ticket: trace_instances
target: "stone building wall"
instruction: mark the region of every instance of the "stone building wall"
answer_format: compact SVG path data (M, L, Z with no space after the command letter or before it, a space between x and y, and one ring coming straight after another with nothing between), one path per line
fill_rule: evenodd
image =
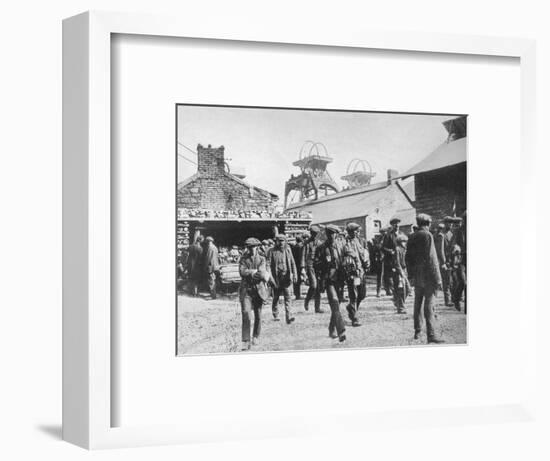
M251 185L225 171L224 146L216 148L198 145L197 149L198 159L197 173L178 189L178 207L193 209L226 210L256 210L273 209L276 204L278 197L274 194Z

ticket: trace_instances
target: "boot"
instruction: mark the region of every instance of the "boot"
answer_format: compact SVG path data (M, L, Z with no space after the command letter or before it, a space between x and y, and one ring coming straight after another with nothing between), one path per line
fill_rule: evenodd
M441 339L434 337L430 338L428 338L428 344L441 344L445 343L445 341Z

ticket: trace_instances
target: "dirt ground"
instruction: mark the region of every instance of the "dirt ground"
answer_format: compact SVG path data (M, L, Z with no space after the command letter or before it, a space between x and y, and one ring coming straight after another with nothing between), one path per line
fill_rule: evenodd
M274 322L271 312L271 302L264 308L262 314L262 331L259 345L252 346L251 352L347 348L360 348L425 345L427 340L424 332L419 340L414 340L413 315L413 297L409 296L406 303L407 315L397 314L390 296L376 297L374 280L370 280L367 289L367 298L363 302L358 316L362 326L354 328L348 318L344 303L341 304L341 311L346 323L346 331L347 341L342 344L328 337L328 326L330 318L330 309L325 295L323 294L321 308L326 312L319 314L313 313L313 301L308 312L304 310L303 300L295 300L292 296L292 311L296 321L288 326L284 320L284 307L280 305L281 322ZM215 301L205 294L195 298L185 295L178 296L178 355L241 352L241 317L239 300L236 292L225 295L219 295ZM448 344L465 344L467 340L467 316L451 307L444 307L441 292L438 296L436 311L437 315L436 332ZM302 285L302 298L307 290L307 286Z

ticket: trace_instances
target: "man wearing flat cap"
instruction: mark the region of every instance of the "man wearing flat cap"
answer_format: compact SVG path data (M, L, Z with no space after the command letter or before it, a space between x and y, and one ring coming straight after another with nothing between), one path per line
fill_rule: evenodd
M408 239L407 235L399 234L397 238L397 245L395 257L395 269L393 280L394 291L393 298L394 305L396 308L398 314L406 314L405 303L407 297L410 292L410 285L409 283L405 258L406 254L406 246Z
M384 266L383 261L384 257L382 244L386 230L383 226L377 235L373 236L372 247L372 266L373 270L376 275L377 284L376 289L376 296L379 297L381 296L381 290L383 282L384 277ZM389 294L389 288L384 281L384 288L388 296Z
M446 306L452 306L451 301L451 289L452 291L451 281L452 277L450 264L452 243L453 239L453 234L452 230L453 218L447 215L438 226L434 239L437 254L441 273L444 298L444 302Z
M269 249L269 241L266 239L265 239L261 242L261 246L258 249L258 253L262 256L266 258L267 258L267 254Z
M395 256L397 245L397 241L400 219L394 216L390 221L390 226L384 236L382 244L384 256L384 284L388 289L390 295L393 295L393 275L395 271Z
M211 299L217 299L216 289L217 279L220 267L218 250L214 243L214 239L210 236L205 238L204 259L204 274L210 291Z
M346 229L347 235L346 235L344 252L347 253L345 260L344 270L346 274L346 283L348 291L349 303L346 308L353 327L361 326L357 317L357 313L361 303L366 297L366 275L369 269L370 264L370 260L368 252L364 242L359 235L360 225L353 222L347 224Z
M329 325L329 336L332 338L338 338L340 342L346 341L345 326L340 310L339 291L344 282L343 268L344 250L343 246L337 241L337 237L340 230L337 226L330 224L325 227L326 241L317 249L315 265L320 269L320 276L326 288L327 296L331 311L331 317Z
M423 318L425 318L428 343L438 344L445 342L436 336L435 327L434 304L437 290L441 288L442 281L433 237L430 232L431 216L421 213L417 217L418 230L410 236L407 247L406 258L406 264L411 283L415 287L414 310L414 321L415 339L419 339L422 330Z
M291 250L287 244L285 234L280 234L275 237L275 246L268 252L268 269L271 275L271 282L273 286L273 290L272 313L275 321L279 320L278 304L279 298L282 294L284 298L286 324L292 323L295 319L291 314L291 301L290 288L291 284L296 282L297 278L297 272L296 265Z
M321 293L319 281L315 266L315 257L318 246L317 239L320 229L317 225L312 225L310 228L309 237L305 240L302 255L302 260L301 264L302 270L302 276L305 280L307 277L309 287L304 302L304 308L307 312L309 308L309 304L312 299L314 300L314 308L316 313L323 313L321 307Z
M239 297L241 306L242 322L242 350L246 350L250 349L250 345L251 313L254 313L253 335L252 340L252 344L258 344L261 331L261 314L263 305L268 296L266 283L269 278L269 274L267 270L265 258L259 254L258 248L262 243L255 238L248 238L245 242L246 248L239 261L239 271L241 278L241 282L239 290Z

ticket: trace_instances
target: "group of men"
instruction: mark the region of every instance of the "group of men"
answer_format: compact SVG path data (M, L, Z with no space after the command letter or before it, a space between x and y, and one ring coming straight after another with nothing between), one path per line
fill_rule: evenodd
M328 328L330 337L342 342L346 341L346 326L339 307L344 300L344 287L347 287L348 299L346 310L353 327L361 326L357 314L366 294L366 276L371 264L368 247L359 234L360 225L350 222L344 235L338 226L331 224L324 227L325 241L319 239L320 227L315 225L303 234L299 252L292 252L284 235L278 235L272 248L253 237L247 239L245 243L246 248L239 262L239 270L242 279L239 292L242 311L242 332L243 350L249 350L251 344L257 344L260 338L262 309L268 301L271 290L273 318L278 321L278 301L280 296L284 296L286 321L289 325L295 320L291 313L290 286L298 282L300 276L307 281L309 286L304 302L304 309L309 310L310 303L313 299L315 313L321 313L321 293L325 291L331 312ZM425 214L418 214L417 225L409 238L398 231L399 219L391 219L391 226L380 239L380 270L386 276L380 277L377 270L377 279L385 278L398 313L405 313L405 300L414 286L414 338L419 339L425 322L428 343L437 344L445 342L435 334L435 298L438 290L450 289L454 306L460 311L460 301L466 289L466 214L460 219L454 218L446 219L443 228L448 244L441 241L440 232L435 236L430 232L431 218ZM446 257L440 259L441 250ZM251 336L252 313L254 318ZM299 289L295 294L299 299Z
M207 285L212 299L216 299L217 295L217 277L220 267L220 260L217 247L214 243L214 239L210 236L205 238L200 234L189 248L187 259L187 271L191 295L197 297L199 288L203 283Z
M371 268L377 275L377 298L383 286L387 294L392 296L398 314L406 314L405 301L414 288L414 325L415 339L419 339L425 319L428 343L441 343L435 332L435 297L438 290L443 290L445 303L461 310L460 303L464 295L464 313L466 311L466 213L460 218L448 217L438 226L435 235L430 232L431 218L425 214L418 214L412 233L407 236L399 231L399 218L393 218L390 223L373 241L368 243L359 235L360 227L357 223L349 223L344 230L332 223L322 227L313 225L291 244L283 233L262 242L253 237L248 238L238 262L241 281L239 292L242 316L242 339L244 351L260 341L262 310L271 299L271 310L274 321L279 321L279 298L283 298L286 324L292 324L295 320L292 311L291 294L301 300L301 281L307 282L308 287L303 306L307 312L313 301L314 313L321 313L321 295L325 291L330 309L329 336L342 342L346 341L346 327L340 308L347 287L346 311L352 326L361 327L358 314L361 304L366 297L366 276ZM220 267L218 253L212 237L199 237L189 249L187 265L191 294L196 297L200 283L207 284L212 298L216 298L216 279Z

